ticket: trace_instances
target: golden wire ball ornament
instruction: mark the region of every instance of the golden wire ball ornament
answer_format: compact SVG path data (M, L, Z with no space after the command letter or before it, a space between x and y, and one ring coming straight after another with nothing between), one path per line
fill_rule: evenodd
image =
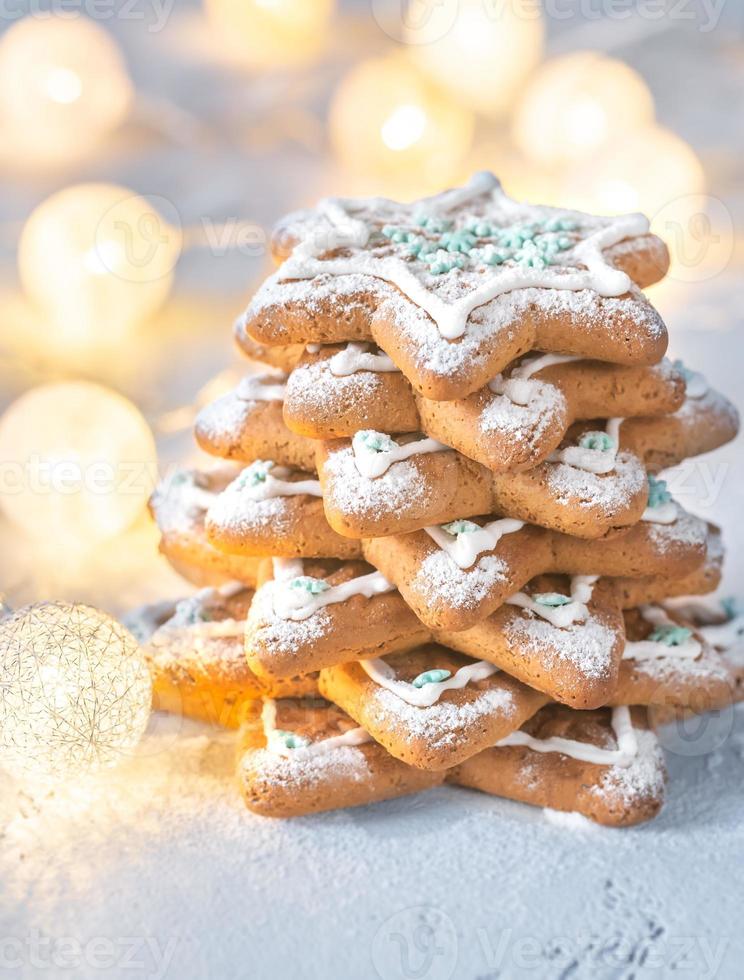
M60 779L115 765L134 751L146 727L151 709L151 682L144 655L129 632L109 615L84 604L61 602L41 602L0 618L0 765L19 779Z

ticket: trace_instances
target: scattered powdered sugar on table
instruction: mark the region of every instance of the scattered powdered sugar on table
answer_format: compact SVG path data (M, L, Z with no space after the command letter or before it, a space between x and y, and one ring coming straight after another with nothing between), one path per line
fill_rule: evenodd
M542 812L546 821L551 824L562 829L585 831L596 831L600 829L596 823L583 815L575 811L562 811L544 807Z
M424 485L423 479L415 463L409 460L394 462L382 476L372 479L362 476L356 467L352 448L343 448L329 454L324 465L326 477L324 498L328 504L343 513L369 515L397 514L408 509L411 503L423 503L432 497L432 491Z
M590 615L585 622L573 624L566 628L557 628L547 621L528 612L521 616L509 620L504 628L505 635L513 646L528 646L546 661L547 670L557 666L562 660L574 664L587 677L599 678L607 676L616 639L615 632Z
M235 736L177 718L156 714L139 753L115 770L32 797L7 784L0 786L0 872L3 882L4 932L8 936L76 937L84 944L90 936L112 937L117 963L132 953L144 966L132 973L161 980L235 976L244 966L249 945L252 977L296 976L299 961L308 980L324 980L339 973L355 976L401 977L400 941L412 945L426 913L438 914L437 949L429 976L451 977L566 978L577 980L651 978L684 973L705 980L737 980L743 954L737 869L744 858L741 781L730 775L742 767L736 733L705 755L670 755L670 794L661 816L646 826L618 831L595 825L585 838L575 831L577 820L452 786L370 806L286 821L260 817L245 810L235 782ZM78 980L120 976L125 971L82 958L70 972ZM23 980L39 977L21 946L24 965L12 974ZM116 938L146 936L135 948ZM740 736L744 714L739 708L734 719Z
M643 468L636 457L628 453L618 453L614 471L606 475L593 474L561 462L545 464L547 485L561 503L581 506L586 508L599 507L609 515L627 506L631 498L643 490L647 483L647 478Z
M425 741L434 748L451 745L468 736L469 730L479 728L483 720L497 714L505 718L512 717L516 708L510 690L498 688L480 690L474 700L460 704L447 700L441 700L430 706L420 707L408 704L391 691L378 687L372 694L366 709L373 714L381 728L402 727L406 735Z
M504 580L508 569L503 560L494 555L482 556L470 569L461 569L446 552L438 548L424 558L412 584L414 588L424 593L432 603L445 604L459 608L470 608L484 598L496 583Z

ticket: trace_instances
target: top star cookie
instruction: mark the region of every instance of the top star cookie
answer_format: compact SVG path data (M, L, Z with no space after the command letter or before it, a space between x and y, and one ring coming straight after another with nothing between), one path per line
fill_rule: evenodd
M256 293L239 326L256 342L267 346L374 340L393 360L420 393L437 400L462 398L485 384L515 358L532 349L589 357L621 364L653 364L662 358L668 342L664 323L639 290L663 277L668 267L668 253L640 213L609 218L519 203L506 196L494 175L479 172L464 186L408 205L385 199L325 199L313 210L290 215L275 233L272 248L281 265Z

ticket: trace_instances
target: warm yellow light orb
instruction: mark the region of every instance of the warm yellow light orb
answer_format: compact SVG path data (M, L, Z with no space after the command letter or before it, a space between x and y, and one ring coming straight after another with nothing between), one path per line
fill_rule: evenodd
M490 3L485 0L441 0L426 8L426 15L419 18L410 17L404 34L416 63L430 78L475 110L490 116L497 116L509 110L522 85L540 59L543 46L544 28L538 5L532 0L513 0L509 3Z
M565 206L606 214L640 211L650 217L652 230L662 237L670 249L671 261L670 277L690 280L707 275L702 261L725 262L727 248L730 254L730 242L715 242L717 232L709 226L709 219L698 198L705 188L704 170L696 154L684 140L665 128L650 124L609 143L603 151L582 167L573 170L567 179L562 195ZM725 227L718 216L716 224Z
M48 601L24 608L0 621L0 765L22 780L45 778L62 779L115 764L131 754L146 728L151 706L151 684L145 658L133 637L111 617L89 606Z
M49 317L57 340L84 347L117 343L135 326L157 311L170 292L174 267L181 249L181 235L173 220L168 223L153 205L127 188L105 184L83 184L69 187L49 197L33 211L23 230L19 244L18 259L21 282L30 300Z
M38 540L58 549L68 547L79 551L126 529L141 513L156 481L156 451L153 436L143 416L129 400L110 390L89 382L63 382L35 387L11 404L0 421L0 507L14 523Z
M681 197L701 192L705 185L703 169L695 153L685 141L667 129L654 125L650 125L613 140L603 151L571 174L566 183L567 204L606 214L640 211L652 219L662 208L666 208Z
M549 60L539 69L526 87L516 107L513 126L515 141L527 158L542 166L556 166L573 163L588 158L609 142L652 121L654 114L653 100L644 80L626 64L600 54L586 51Z
M454 177L470 146L473 132L473 116L431 85L404 57L392 56L365 61L352 70L341 82L331 102L329 123L331 140L339 160L352 174L381 181L383 185L410 186L412 191L420 193L440 188Z
M71 19L56 15L44 17L28 16L16 22L0 37L0 121L3 126L4 155L27 161L34 165L61 162L81 157L125 120L131 106L133 90L121 53L111 36L94 22L82 17Z
M335 7L335 0L204 0L205 13L226 58L249 68L265 68L296 65L310 62L318 56L327 40L329 23Z

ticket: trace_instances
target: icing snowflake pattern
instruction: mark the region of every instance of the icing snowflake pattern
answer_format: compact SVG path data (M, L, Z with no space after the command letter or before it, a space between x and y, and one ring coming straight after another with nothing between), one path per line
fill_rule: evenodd
M434 320L442 337L451 341L464 335L470 313L504 293L531 286L575 291L591 289L604 298L621 296L631 288L629 276L607 263L602 251L626 239L647 234L649 226L645 216L634 214L608 219L550 208L522 205L505 196L497 179L490 173L477 173L465 186L410 205L384 199L358 200L328 199L321 201L312 220L278 274L279 280L308 279L318 276L367 275L391 283Z

